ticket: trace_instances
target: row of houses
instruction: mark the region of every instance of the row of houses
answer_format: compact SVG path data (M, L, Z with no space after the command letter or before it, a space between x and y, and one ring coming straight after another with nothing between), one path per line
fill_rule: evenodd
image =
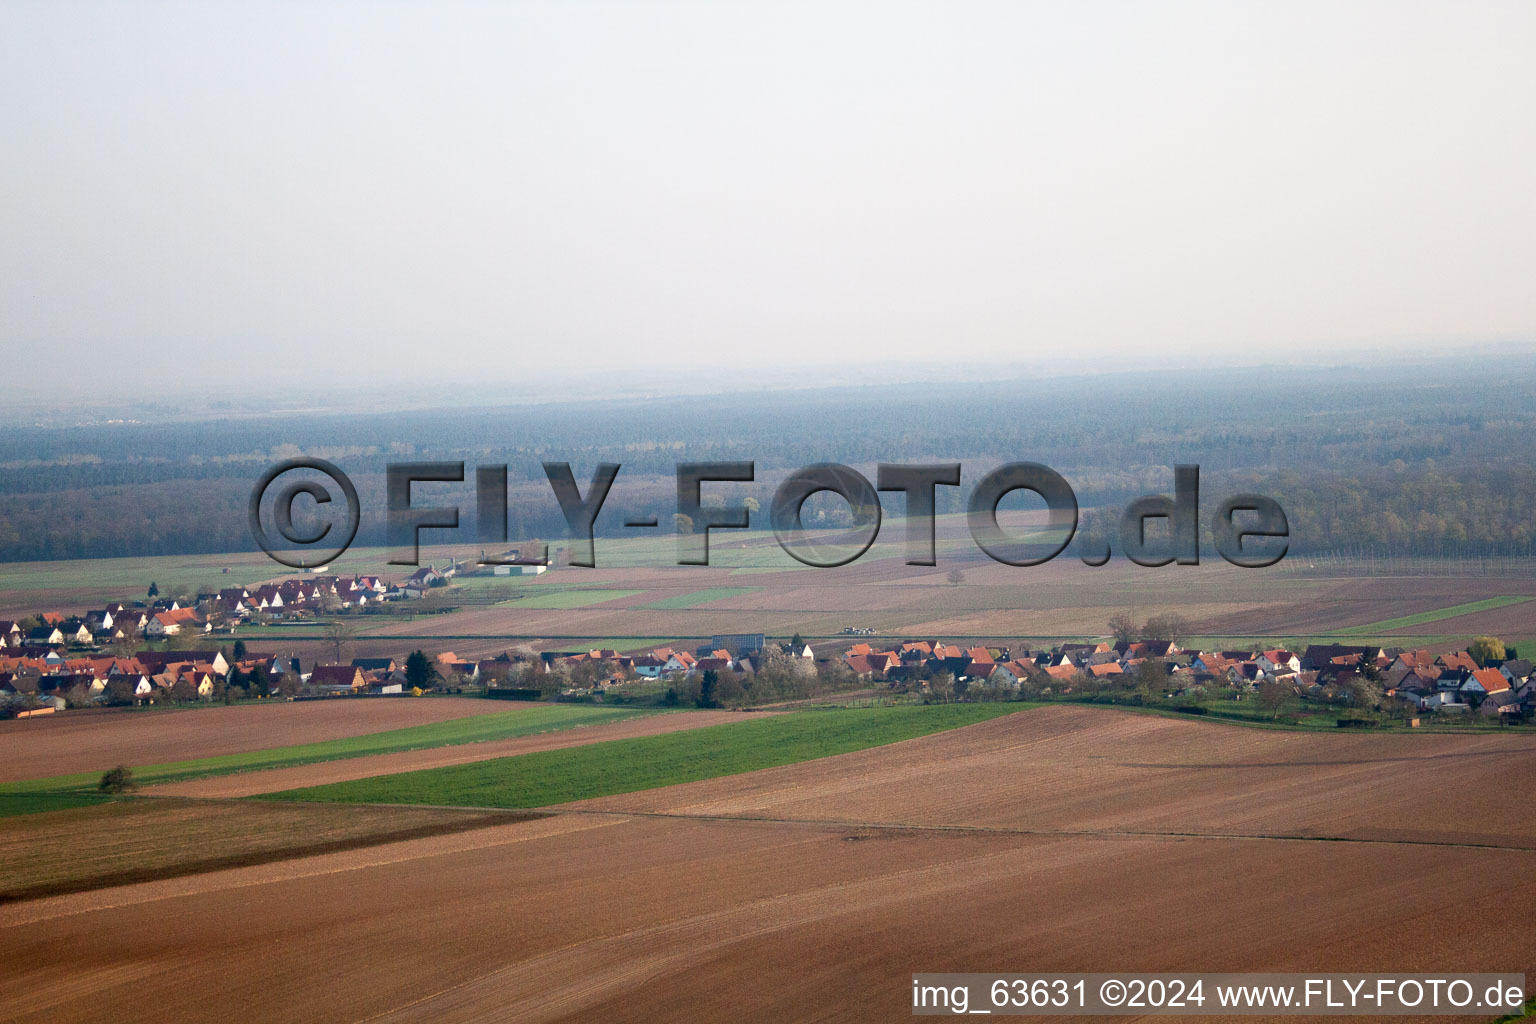
M184 606L174 600L144 605L115 604L80 615L65 616L51 612L40 613L37 617L43 624L25 630L19 622L0 620L0 651L31 647L99 646L127 638L142 637L156 639L192 631L208 632L213 620L201 606Z
M770 650L762 634L738 634L714 637L711 644L701 645L691 652L670 647L659 647L645 653L625 655L613 650L592 650L584 652L547 652L541 657L550 668L575 668L587 662L599 663L609 670L607 684L616 685L626 681L666 679L707 672L747 674L756 673ZM773 645L772 650L807 665L814 665L815 654L808 644L791 644Z
M233 668L220 650L189 650L169 652L142 652L131 657L97 656L67 657L55 649L42 654L8 656L0 654L0 705L12 708L44 707L60 710L67 706L84 706L95 703L149 703L158 700L211 700ZM278 658L257 656L242 663L245 672L260 670L275 678L283 672Z
M280 617L365 607L372 603L418 598L458 571L456 565L443 570L427 565L399 582L372 575L298 577L255 586L235 586L197 595L185 605L174 599L141 604L116 603L78 615L67 616L47 611L37 616L41 624L24 628L21 622L0 620L0 653L30 647L103 646L119 640L135 638L158 639L192 632L207 633L222 625L232 625L255 616Z
M287 696L358 694L397 694L409 689L404 661L391 658L357 658L349 664L317 664L304 671L299 659L288 655L250 654L235 662L218 650L142 651L128 658L105 655L70 656L57 649L41 648L10 656L0 654L0 705L12 711L44 704L59 710L93 704L178 702L216 699L227 685L246 685L254 677ZM431 658L438 685L455 688L501 677L514 660L510 654L483 661L464 661L448 650ZM546 663L535 658L531 664L542 672Z
M365 693L378 694L399 694L414 687L408 677L405 660L391 657L354 658L349 664L319 664L301 677L308 693L327 696ZM437 678L437 685L452 688L479 685L494 678L514 661L513 656L505 653L494 659L474 661L461 659L451 650L432 655L429 663Z
M1303 697L1323 697L1347 690L1359 679L1381 685L1383 698L1401 700L1420 711L1473 712L1491 716L1530 717L1536 710L1536 686L1530 661L1513 660L1482 667L1465 650L1441 653L1349 645L1311 645L1299 654L1285 649L1208 651L1182 648L1173 641L1067 643L1040 650L981 647L964 648L939 641L910 641L883 650L863 642L845 649L841 659L855 675L872 682L920 684L941 674L954 680L961 693L971 684L984 683L1016 689L1028 681L1064 692L1091 679L1107 682L1138 673L1145 663L1158 668L1168 690L1176 694L1193 687L1219 686L1250 692L1269 682L1290 686Z
M363 607L374 601L387 599L392 589L403 594L403 590L376 576L321 576L290 579L258 586L225 588L213 594L198 595L196 608L208 619L244 619L254 615L279 615L299 610Z
M1065 693L1088 683L1134 685L1150 677L1175 695L1194 687L1229 687L1242 693L1276 682L1304 697L1332 698L1366 679L1387 699L1398 699L1420 711L1524 718L1536 711L1532 664L1522 659L1480 666L1466 651L1437 652L1338 644L1310 645L1304 651L1187 649L1169 640L1067 643L1044 649L961 646L938 640L917 640L879 648L867 641L851 645L837 660L862 681L923 686L940 675L952 679L958 692L978 683L1017 690L1027 683ZM232 666L218 650L146 652L127 658L98 654L71 657L63 648L85 629L98 639L103 631L148 634L207 620L200 615L213 602L230 609L293 608L330 600L357 602L381 599L399 586L372 576L313 576L254 588L227 588L184 608L175 601L147 607L117 604L73 619L44 615L43 626L24 633L17 622L0 622L0 702L120 702L126 693L137 701L211 699L235 673L291 680L290 691L317 694L398 693L410 688L403 660L359 657L349 664L317 665L305 674L295 659L253 655ZM502 655L492 659L464 660L449 651L431 656L436 681L448 687L493 686L508 677L558 673L575 691L709 672L747 674L757 672L765 655L780 653L814 670L816 653L805 643L767 645L762 634L720 635L692 650L663 646L637 655L602 649ZM446 576L427 566L407 580L429 587Z
M598 690L641 681L670 679L706 672L749 674L756 671L765 653L763 634L739 634L714 637L712 643L689 650L664 646L639 654L623 654L616 650L595 648L581 651L546 651L536 655L506 652L494 658L467 662L448 650L431 656L431 665L442 685L451 688L470 686L496 687L513 674L525 682L549 675L561 675L563 691L571 693ZM318 665L304 678L311 692L330 694L359 693L395 693L411 687L403 659L385 658L356 658L346 665ZM807 665L814 665L815 654L807 644L776 647Z
M1150 658L1178 662L1181 652L1175 643L1164 641L1112 645L1108 643L1071 643L1036 651L1025 648L1013 654L1009 649L977 646L965 648L938 640L907 641L891 649L878 649L870 643L857 643L843 652L843 661L857 676L874 681L917 681L943 673L962 683L996 679L1014 683L1033 678L1069 680L1082 675L1101 677L1124 674Z
M214 593L198 594L195 608L209 621L241 620L254 616L290 616L303 613L363 608L375 603L418 598L459 573L459 566L454 563L441 570L430 564L401 579L392 580L376 575L312 575L295 577L251 587L224 588Z
M182 702L217 699L227 685L248 686L254 678L264 683L262 690L287 696L402 693L406 688L403 663L390 658L358 659L348 665L317 664L304 671L298 658L287 655L249 654L235 662L218 650L143 651L126 658L107 655L69 656L53 648L9 657L0 653L0 709L12 712L42 706L56 710L100 704ZM464 662L449 651L434 657L439 681L446 686L470 685L481 679L483 669L488 679L503 661Z
M288 696L328 696L402 693L412 688L405 658L359 657L346 664L315 664L306 672L295 657L260 654L234 662L218 650L144 651L127 658L101 654L73 656L53 647L23 647L13 655L0 654L0 705L29 708L42 704L57 708L112 703L149 703L215 699L226 683L259 674L266 681L291 680ZM607 649L529 655L506 652L491 659L465 660L448 650L428 657L436 685L448 688L496 685L517 670L519 679L556 675L566 682L584 665L598 669L567 690L601 688L639 680L672 678L706 671L751 673L762 655L760 647L743 656L725 648L702 648L694 652L664 646L643 654L623 654ZM811 648L801 645L796 656L812 662Z

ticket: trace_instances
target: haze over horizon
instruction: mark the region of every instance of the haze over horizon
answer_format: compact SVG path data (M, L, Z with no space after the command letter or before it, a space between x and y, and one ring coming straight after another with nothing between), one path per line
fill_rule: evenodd
M1477 346L1536 351L1535 65L1536 7L1524 4L1299 4L1271 10L1191 3L1171 14L1122 5L781 4L768 9L674 3L403 7L348 3L251 9L11 3L0 14L0 128L4 135L0 336L21 392L105 382L118 389L199 378L229 389L486 380L539 384L591 372L662 375L687 368L716 387L759 371L949 363L1077 369L1264 364Z

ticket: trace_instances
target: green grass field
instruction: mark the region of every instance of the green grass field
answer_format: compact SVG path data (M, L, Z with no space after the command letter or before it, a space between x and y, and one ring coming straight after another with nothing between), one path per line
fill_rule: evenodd
M639 607L647 609L668 610L683 610L695 608L717 601L756 592L762 589L758 587L713 587L645 603Z
M638 715L664 712L577 705L540 705L316 743L272 748L180 762L132 767L137 784L148 785L375 755L506 739L620 720ZM106 799L95 791L100 772L74 774L0 784L0 816L86 805Z
M150 582L157 583L162 595L248 584L264 579L297 575L296 571L275 562L261 551L205 554L133 557L0 564L0 592L57 589L80 589L100 595L102 599L130 600L143 596ZM388 565L388 549L357 547L330 563L330 571L338 574L400 572L401 568ZM423 565L437 557L440 563L445 560L440 549L422 548Z
M579 649L600 649L627 652L646 650L669 644L676 646L677 642L664 637L582 637L579 643L572 642L569 646Z
M572 609L581 608L612 600L624 599L644 593L642 590L592 589L571 589L535 594L515 601L515 607L519 609Z
M464 575L456 576L449 585L437 591L446 603L470 603L513 600L525 595L557 590L601 589L607 586L600 581L586 581L579 575L579 570L551 572L540 576L509 576L505 577Z
M1533 600L1531 596L1501 596L1460 604L1426 612L1375 622L1338 631L1340 636L1360 636L1382 634L1427 623L1523 603Z
M282 792L261 797L269 799L531 808L742 773L865 749L952 729L1023 710L1027 705L1016 703L808 710L778 717L743 717L743 721L665 735L622 740Z

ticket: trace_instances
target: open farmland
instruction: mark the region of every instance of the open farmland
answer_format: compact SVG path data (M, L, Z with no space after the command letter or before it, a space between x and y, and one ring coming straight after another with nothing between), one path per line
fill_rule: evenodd
M351 757L345 759L242 772L155 785L151 791L154 795L228 798L254 795L301 787L323 785L579 746L747 721L748 717L739 712L693 710L631 716L611 716L591 724L501 739L489 739L459 744ZM750 717L756 719L764 716L760 711Z
M1370 623L1338 631L1344 635L1368 635L1387 632L1475 614L1525 603L1533 598L1527 596L1504 596L1453 605L1440 609L1403 616L1375 623Z
M476 745L618 721L657 712L587 706L537 705L508 706L479 702L498 709L489 713L399 729L296 745L270 747L188 760L132 766L137 784L150 785L208 778L243 772L259 772L325 762L452 747ZM95 790L101 769L0 783L0 815L29 813L55 806L72 806L100 798ZM473 754L455 760L473 760Z
M467 603L448 614L353 618L359 633L352 644L360 655L398 655L414 646L454 650L461 658L491 656L525 640L547 650L617 645L629 650L674 640L694 645L717 633L762 632L781 637L836 638L845 626L869 627L882 636L1040 643L1105 635L1109 617L1128 608L1141 618L1170 612L1190 620L1198 637L1279 644L1349 638L1416 647L1428 642L1461 643L1486 632L1514 644L1536 639L1534 579L1441 576L1351 579L1280 577L1221 564L1153 569L1112 564L1095 570L1070 560L1027 569L986 562L963 563L964 583L953 585L942 572L887 561L815 572L758 573L753 590L719 585L732 578L729 570L714 568L562 569L521 585L525 599L489 604ZM317 626L303 623L266 630L248 642L320 655L326 650ZM445 589L439 599L452 604L457 587Z
M662 609L688 609L716 603L758 592L761 588L751 587L716 587L677 595L652 602L647 607Z
M1513 812L1506 789L1448 784L1446 780L1519 777L1536 761L1536 735L1323 734L1257 729L1080 706L1048 706L899 744L758 772L746 777L712 780L589 801L579 806L593 810L940 827L954 826L1053 832L1218 835L1489 845L1536 851L1536 815Z
M82 610L116 600L127 600L143 595L152 581L166 594L192 593L240 584L248 585L279 577L289 571L260 551L241 552L0 563L0 615L31 614L39 609ZM387 570L387 549L361 547L350 550L331 563L332 570L339 573L374 573Z
M1342 634L1415 644L1427 636L1463 639L1490 632L1513 643L1536 638L1536 611L1520 599L1536 596L1536 581L1529 574L1505 576L1459 575L1335 577L1284 563L1272 570L1247 570L1207 559L1198 566L1139 567L1119 559L1099 568L1085 566L1069 552L1042 566L1018 567L995 563L974 547L957 517L939 517L939 567L907 566L894 522L864 557L844 567L807 571L763 535L722 532L711 540L710 567L677 566L670 541L598 540L598 568L563 568L516 584L519 600L464 604L459 611L433 616L362 618L358 649L394 652L417 636L465 655L500 651L512 637L559 649L606 637L668 637L708 639L712 634L761 631L778 636L832 637L851 624L892 636L1017 639L1075 638L1102 635L1113 613L1130 608L1141 618L1166 612L1186 617L1203 638L1321 639ZM949 570L960 569L964 582L951 583ZM439 596L452 604L455 587Z
M1019 704L970 704L928 707L914 706L808 711L787 715L768 715L695 730L543 752L270 794L273 799L529 808L588 797L737 774L889 744L1018 712Z
M509 816L431 808L371 808L268 804L251 806L205 801L152 800L123 802L95 807L0 819L0 856L8 866L0 890L0 903L70 892L104 888L435 835L505 823Z
M625 600L644 592L636 590L611 590L595 588L576 589L552 591L548 593L537 593L521 598L518 603L519 609L560 609L583 608L593 605Z
M353 656L399 656L416 645L469 658L491 656L524 641L549 650L619 644L628 650L675 640L699 643L718 633L763 632L780 637L833 638L849 625L873 628L881 635L1039 641L1103 635L1110 615L1129 608L1142 618L1168 612L1188 618L1201 638L1287 642L1348 636L1408 646L1461 642L1488 632L1516 645L1536 637L1536 583L1529 561L1424 563L1423 574L1383 575L1329 574L1329 564L1292 557L1272 569L1244 570L1207 557L1199 566L1138 567L1117 558L1101 568L1086 567L1069 551L1043 566L1013 567L990 561L970 540L962 516L940 516L937 522L939 566L906 566L900 519L890 519L870 552L845 567L811 570L786 555L766 531L716 531L710 540L711 566L679 566L674 538L598 538L596 568L558 567L538 577L462 577L422 602L409 601L348 617ZM141 595L153 579L165 594L289 576L263 555L240 554L0 565L0 593L14 605L0 614L20 615L42 609L79 610ZM252 649L273 649L313 659L327 655L321 624L312 620L241 629ZM404 575L382 549L356 549L337 561L333 571ZM477 548L423 547L422 564L477 557ZM1392 573L1395 562L1383 561L1353 568ZM948 579L951 568L963 573L959 586Z
M918 970L1129 971L1215 970L1368 971L1533 970L1529 923L1536 908L1536 825L1485 783L1531 763L1529 737L1337 736L1267 732L1094 709L1042 708L839 757L584 803L540 820L0 907L0 937L17 965L0 996L0 1017L21 1022L259 1018L266 1021L500 1021L804 1020L835 1009L837 1019L884 1021L906 1016L911 973ZM313 949L370 949L383 942L389 946L389 970L316 962ZM270 951L230 972L228 958L253 947Z
M32 720L0 722L0 782L85 771L100 771L117 764L139 765L220 756L287 745L309 744L505 711L505 706L481 700L443 697L417 700L397 699L285 702L197 708L181 710L119 710L61 715Z

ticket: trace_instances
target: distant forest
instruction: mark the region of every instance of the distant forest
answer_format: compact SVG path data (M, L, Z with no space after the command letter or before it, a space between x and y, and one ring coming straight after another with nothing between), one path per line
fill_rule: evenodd
M1200 464L1205 518L1228 492L1251 489L1278 499L1291 519L1292 551L1455 557L1536 554L1536 360L1523 357L1492 366L1450 361L1427 367L1278 368L866 387L832 386L802 390L689 397L685 378L669 397L329 416L245 418L202 422L7 429L0 441L0 561L253 550L244 508L254 481L276 459L304 453L333 460L356 481L365 510L358 544L382 544L383 470L394 460L445 460L509 464L511 538L563 538L566 528L540 468L541 460L570 461L583 490L596 462L624 465L599 522L599 533L618 533L627 514L668 516L675 506L673 469L678 461L753 460L758 483L732 490L766 499L786 472L816 462L844 462L873 475L876 462L961 461L965 468L961 488L939 488L941 512L963 510L970 485L1003 461L1041 461L1068 477L1082 505L1114 509L1142 494L1171 490L1174 463ZM417 505L450 496L462 507L460 535L428 534L432 540L474 542L473 484L418 486ZM901 497L892 494L886 511L900 516Z

